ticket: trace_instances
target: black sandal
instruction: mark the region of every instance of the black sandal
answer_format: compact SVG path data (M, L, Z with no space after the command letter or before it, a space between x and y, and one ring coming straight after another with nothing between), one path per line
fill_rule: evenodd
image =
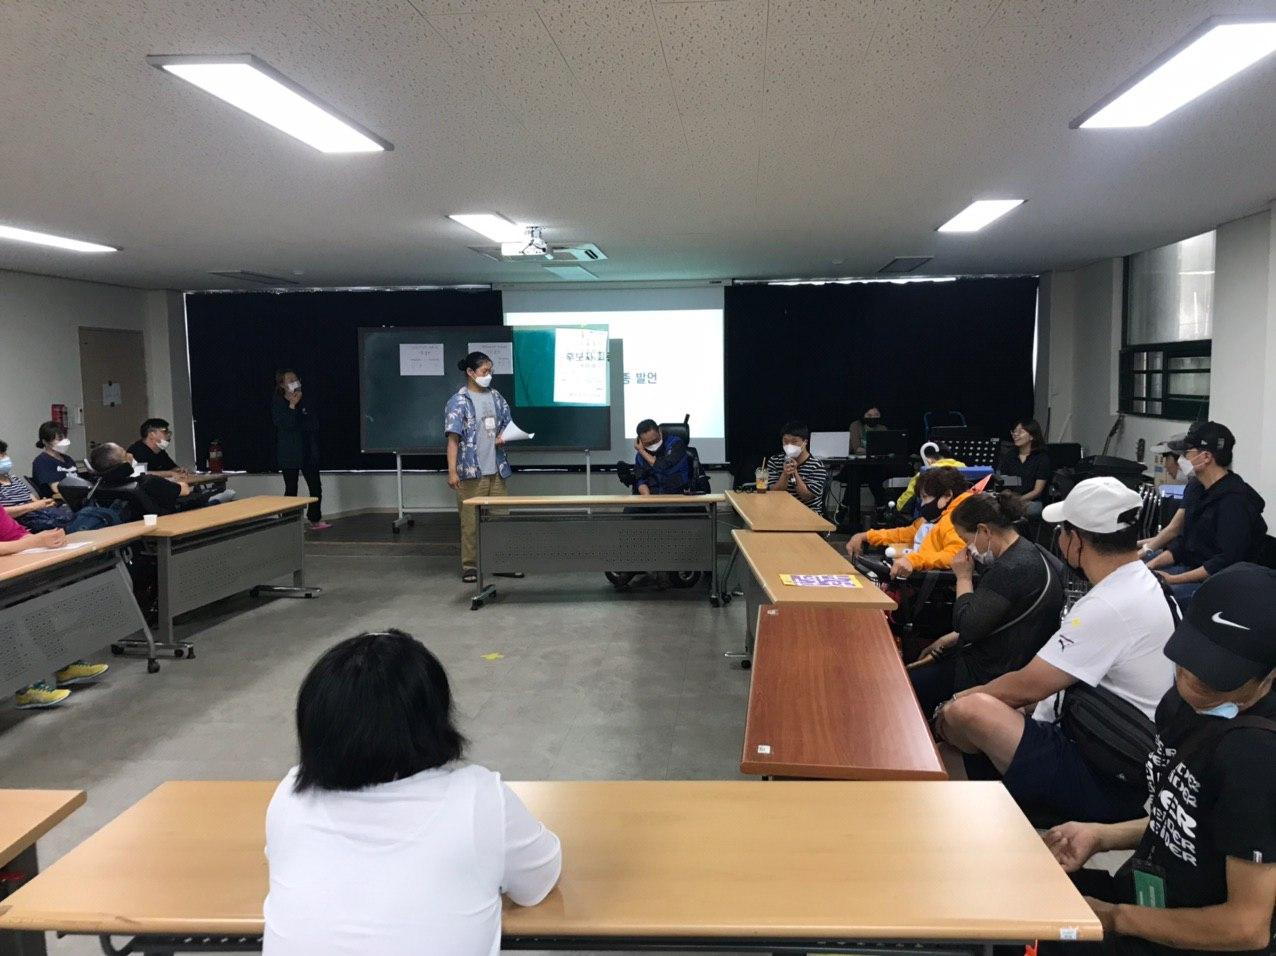
M478 577L477 570L472 568L465 568L462 573L461 580L465 583L477 583Z

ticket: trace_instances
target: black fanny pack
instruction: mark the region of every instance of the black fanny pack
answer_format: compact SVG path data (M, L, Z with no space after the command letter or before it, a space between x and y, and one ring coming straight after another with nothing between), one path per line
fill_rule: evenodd
M1156 747L1156 730L1154 722L1139 708L1105 688L1092 687L1080 680L1066 689L1056 702L1056 720L1067 737L1072 740L1087 765L1103 776L1133 786L1144 786L1145 767L1148 756ZM1162 587L1175 627L1181 619L1181 613L1171 594Z

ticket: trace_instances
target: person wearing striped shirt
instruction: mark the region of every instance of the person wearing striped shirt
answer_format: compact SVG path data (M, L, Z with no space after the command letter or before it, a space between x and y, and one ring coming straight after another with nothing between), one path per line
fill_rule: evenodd
M818 514L823 511L824 493L828 475L827 468L821 460L811 455L809 449L810 429L802 422L793 421L786 424L782 432L783 453L767 459L768 489L787 491Z

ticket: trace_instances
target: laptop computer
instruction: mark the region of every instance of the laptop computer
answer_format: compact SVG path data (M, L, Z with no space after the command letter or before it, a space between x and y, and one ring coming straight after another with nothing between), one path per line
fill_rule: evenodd
M812 455L822 460L848 459L850 442L849 431L837 432L812 432L810 438L810 450Z
M875 457L908 456L912 452L907 431L886 429L865 430L864 437L866 456L871 458Z

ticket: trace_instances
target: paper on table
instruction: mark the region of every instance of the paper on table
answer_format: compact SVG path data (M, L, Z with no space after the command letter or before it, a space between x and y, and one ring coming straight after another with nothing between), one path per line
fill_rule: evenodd
M39 547L27 549L18 553L25 554L35 554L77 550L77 549L90 546L93 543L89 541L77 541L73 542L68 542L62 546L55 548Z
M512 421L505 427L502 433L502 437L505 442L526 440L534 438L534 433L528 433L524 431Z

